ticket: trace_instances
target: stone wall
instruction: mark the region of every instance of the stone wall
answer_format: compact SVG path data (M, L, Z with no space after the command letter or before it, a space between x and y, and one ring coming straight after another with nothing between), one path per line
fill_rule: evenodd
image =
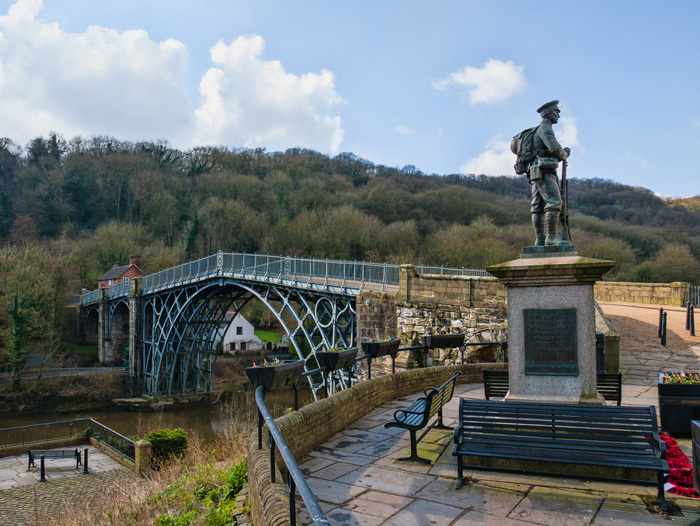
M472 277L437 275L417 274L414 265L401 265L400 270L400 284L396 302L413 302L464 306L476 308L488 308L499 305L504 305L506 301L506 289L495 277Z
M688 283L678 282L668 284L656 283L646 283L612 282L600 281L596 283L594 288L595 300L599 302L616 302L680 306L684 306L685 296L689 285Z
M457 383L473 383L483 381L482 368L499 369L504 364L469 364L463 365L414 369L380 377L361 383L327 398L308 405L275 421L289 448L297 461L313 449L330 440L333 436L383 403L424 390L427 386L439 386L457 371L462 371ZM262 444L262 449L258 449L257 430L248 439L248 475L250 494L251 514L254 526L288 526L288 491L277 470L275 483L270 483L270 465L267 432L265 428ZM279 454L276 458L276 467L284 464Z
M403 346L421 345L421 336L428 334L463 332L467 334L469 341L482 341L505 340L506 300L506 290L495 277L474 278L458 276L428 275L417 274L414 265L402 265L400 269L400 288L396 294L364 292L358 297L356 310L357 318L357 334L359 342L388 337L401 339ZM413 368L422 365L421 351L401 352L397 359L397 368ZM445 365L460 363L461 355L457 349L434 351L434 363ZM372 367L388 373L391 369L391 358L387 357L373 361Z

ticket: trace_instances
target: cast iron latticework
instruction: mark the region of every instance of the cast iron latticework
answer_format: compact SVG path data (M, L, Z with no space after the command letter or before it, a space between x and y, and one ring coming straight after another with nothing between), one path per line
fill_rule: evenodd
M256 298L272 311L288 335L290 351L308 362L316 351L330 348L336 345L347 347L354 345L355 321L355 298L351 296L330 295L288 287L227 278L220 278L197 283L193 285L164 290L144 297L143 355L144 389L150 396L166 396L210 391L213 372L217 356L221 353L221 341L234 317L246 303ZM333 391L348 387L347 376L336 374L333 378ZM315 394L320 386L308 378ZM307 370L316 368L315 360L307 365Z

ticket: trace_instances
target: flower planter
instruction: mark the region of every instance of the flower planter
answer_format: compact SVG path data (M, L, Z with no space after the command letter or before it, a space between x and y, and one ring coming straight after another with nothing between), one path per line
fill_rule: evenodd
M300 377L304 370L305 363L302 359L278 365L274 365L253 367L246 367L246 373L250 383L255 390L259 385L263 385L267 391L276 391L288 386L293 386Z
M387 341L371 342L362 342L363 354L369 355L373 358L378 358L388 355L395 357L398 351L399 346L401 342L399 339L391 339Z
M319 367L328 367L330 371L335 371L341 369L348 369L354 364L358 352L357 348L344 349L346 350L332 352L318 351L315 354Z
M431 349L442 349L457 348L464 345L465 338L465 334L459 333L461 334L430 335L422 336L421 339L424 348Z
M661 426L662 431L673 436L691 436L691 420L700 420L700 383L682 383L670 384L664 382L665 372L659 374L658 387L658 395Z

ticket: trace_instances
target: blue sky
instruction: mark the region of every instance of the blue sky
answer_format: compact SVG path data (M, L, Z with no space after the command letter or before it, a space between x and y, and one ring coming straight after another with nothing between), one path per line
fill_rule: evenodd
M572 147L569 177L598 177L650 189L665 197L700 195L697 154L700 149L700 50L698 32L700 3L693 1L656 2L564 1L349 1L99 0L0 0L0 134L21 143L54 130L66 137L108 135L131 141L164 139L180 149L200 145L266 148L271 151L304 146L330 155L350 151L375 163L401 167L410 163L426 173L476 173L511 175L514 158L507 147L513 134L540 121L535 109L552 98L561 100L562 119L555 129L563 145Z

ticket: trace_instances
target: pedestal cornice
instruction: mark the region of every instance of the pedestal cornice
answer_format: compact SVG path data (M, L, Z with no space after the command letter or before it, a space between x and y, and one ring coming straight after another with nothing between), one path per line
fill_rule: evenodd
M591 285L600 280L603 274L616 266L616 262L612 261L581 257L577 255L552 257L534 257L522 258L487 267L487 271L498 278L506 287L533 287L579 285Z

